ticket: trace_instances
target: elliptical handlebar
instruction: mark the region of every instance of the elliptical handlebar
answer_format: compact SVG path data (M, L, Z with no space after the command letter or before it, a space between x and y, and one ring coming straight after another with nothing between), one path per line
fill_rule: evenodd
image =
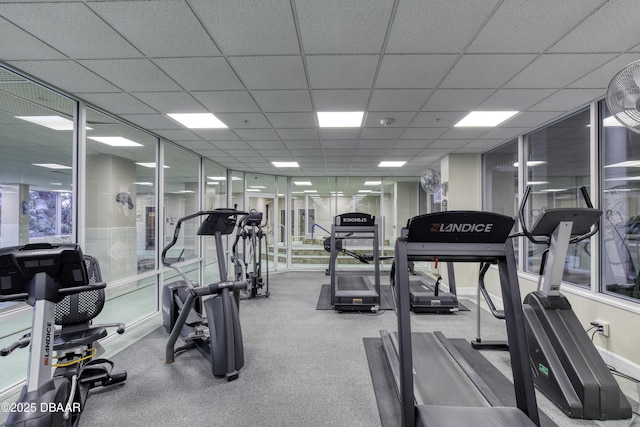
M236 224L239 223L238 216L246 217L250 214L243 211L239 211L235 209L219 209L204 211L200 211L186 216L179 219L176 225L171 242L163 248L161 255L161 261L164 266L169 267L173 267L172 263L168 262L166 258L167 253L177 242L179 236L182 223L194 218L207 215L221 215L225 214L229 217L234 216L234 220Z
M527 205L531 190L531 185L528 185L525 189L518 213L518 219L522 229L522 232L513 234L509 237L514 237L525 236L530 241L535 244L549 244L550 236L548 236L544 239L538 239L531 233L526 224L525 215L526 203ZM577 236L570 239L569 243L574 244L586 239L592 236L598 232L600 227L600 218L599 216L594 224L593 229L586 233ZM585 186L580 186L580 192L588 209L594 209L591 199Z

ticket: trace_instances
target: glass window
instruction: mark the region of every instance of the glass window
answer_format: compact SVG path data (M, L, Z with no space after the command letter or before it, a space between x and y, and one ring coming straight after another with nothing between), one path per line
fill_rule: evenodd
M0 145L2 152L0 159L0 248L41 242L74 242L74 236L72 187L74 162L73 153L73 131L76 102L25 79L0 67L0 121L3 125L0 129Z
M199 191L200 157L188 151L167 142L164 146L164 193L163 198L164 220L164 247L172 240L178 220L199 210ZM166 255L169 262L181 262L200 258L200 239L195 235L202 218L184 221L181 227L179 237L176 243Z
M640 280L639 276L640 256L640 184L640 135L629 130L618 123L608 110L604 101L600 103L602 155L603 199L601 205L604 212L600 234L601 235L603 264L602 273L602 291L608 294L634 300L640 299Z
M103 278L107 282L134 275L140 272L156 269L156 160L157 138L88 107L87 111L86 150L86 181L85 207L86 239L84 252L98 258Z
M586 109L527 136L526 165L521 166L526 169L527 184L532 186L528 214L528 225L531 226L542 212L548 208L584 206L580 190L581 185L589 189L590 169L590 111ZM587 287L592 283L590 263L591 258L590 238L570 246L564 270L563 281ZM545 245L533 245L528 242L526 271L538 274L540 261Z
M483 184L484 206L485 210L513 217L517 214L518 208L518 169L517 165L518 159L518 141L514 140L494 150L483 155L484 185Z

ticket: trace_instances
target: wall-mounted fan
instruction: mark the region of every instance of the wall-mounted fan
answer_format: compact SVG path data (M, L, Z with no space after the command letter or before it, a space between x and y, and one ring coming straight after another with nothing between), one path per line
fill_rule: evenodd
M640 61L635 61L625 67L614 76L608 87L606 95L606 102L609 109L613 116L623 125L627 128L637 133L640 133Z
M423 174L420 179L420 183L425 192L429 192L433 193L437 192L440 188L440 174L436 171L432 169L427 169Z

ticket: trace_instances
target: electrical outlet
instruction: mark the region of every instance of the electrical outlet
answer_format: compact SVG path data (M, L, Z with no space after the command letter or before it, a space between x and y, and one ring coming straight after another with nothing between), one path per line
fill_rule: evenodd
M599 320L596 320L590 323L595 327L596 327L597 332L603 335L608 337L609 335L609 326L610 326L608 322Z

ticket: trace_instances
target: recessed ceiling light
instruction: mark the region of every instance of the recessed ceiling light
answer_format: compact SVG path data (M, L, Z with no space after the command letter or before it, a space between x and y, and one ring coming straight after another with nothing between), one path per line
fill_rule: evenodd
M220 182L207 182L207 185L220 185Z
M299 167L299 164L296 162L272 161L273 166L281 168L290 168Z
M255 188L247 188L246 191L249 192L259 192L262 190Z
M72 120L57 116L14 116L17 118L23 120L49 128L55 130L73 130L74 124ZM94 130L91 128L87 127L86 130Z
M492 127L497 126L520 112L516 111L474 111L471 112L459 122L454 125L454 127Z
M145 167L150 168L156 168L156 163L154 162L135 162L135 164ZM170 168L169 166L165 165L162 167L166 168Z
M68 166L66 166L54 163L45 163L41 164L34 164L32 165L37 166L52 169L72 169L72 167Z
M364 112L317 112L319 127L324 128L334 128L357 127L361 127Z
M381 181L365 181L364 185L367 186L374 186L381 185Z
M256 189L265 189L268 187L264 186L257 185L248 186L251 188Z
M225 176L207 176L207 179L210 179L214 181L223 181L227 179Z
M317 190L305 190L302 192L307 193L317 193Z
M627 177L608 178L603 181L636 181L640 180L640 176L629 176Z
M541 161L529 160L531 161L526 161L526 166L528 167L532 167L548 163L545 161ZM519 162L515 162L513 165L514 167L518 167L519 166Z
M50 184L50 185L61 186L62 186L62 183L57 182L53 182L51 183Z
M561 192L569 190L567 189L555 189L551 188L553 189L549 189L539 190L542 192Z
M144 146L141 144L133 141L119 136L113 137L95 137L92 136L87 138L93 140L112 146L123 147Z
M527 184L530 185L540 185L547 184L550 182L546 181L528 181Z
M234 181L242 181L243 179L243 178L235 176L232 176L231 180Z
M407 161L381 161L378 167L402 167L406 162Z
M605 168L618 167L640 167L640 161L636 160L637 161L630 160L629 161L625 161L605 166L604 165Z
M309 181L295 181L293 182L295 185L302 186L312 186L312 183Z
M358 190L358 193L370 193L373 191L371 190Z
M190 129L204 129L223 128L227 128L227 126L211 113L195 113L193 114L166 114L171 118Z
M152 186L155 185L151 182L133 182L133 184L144 186Z

